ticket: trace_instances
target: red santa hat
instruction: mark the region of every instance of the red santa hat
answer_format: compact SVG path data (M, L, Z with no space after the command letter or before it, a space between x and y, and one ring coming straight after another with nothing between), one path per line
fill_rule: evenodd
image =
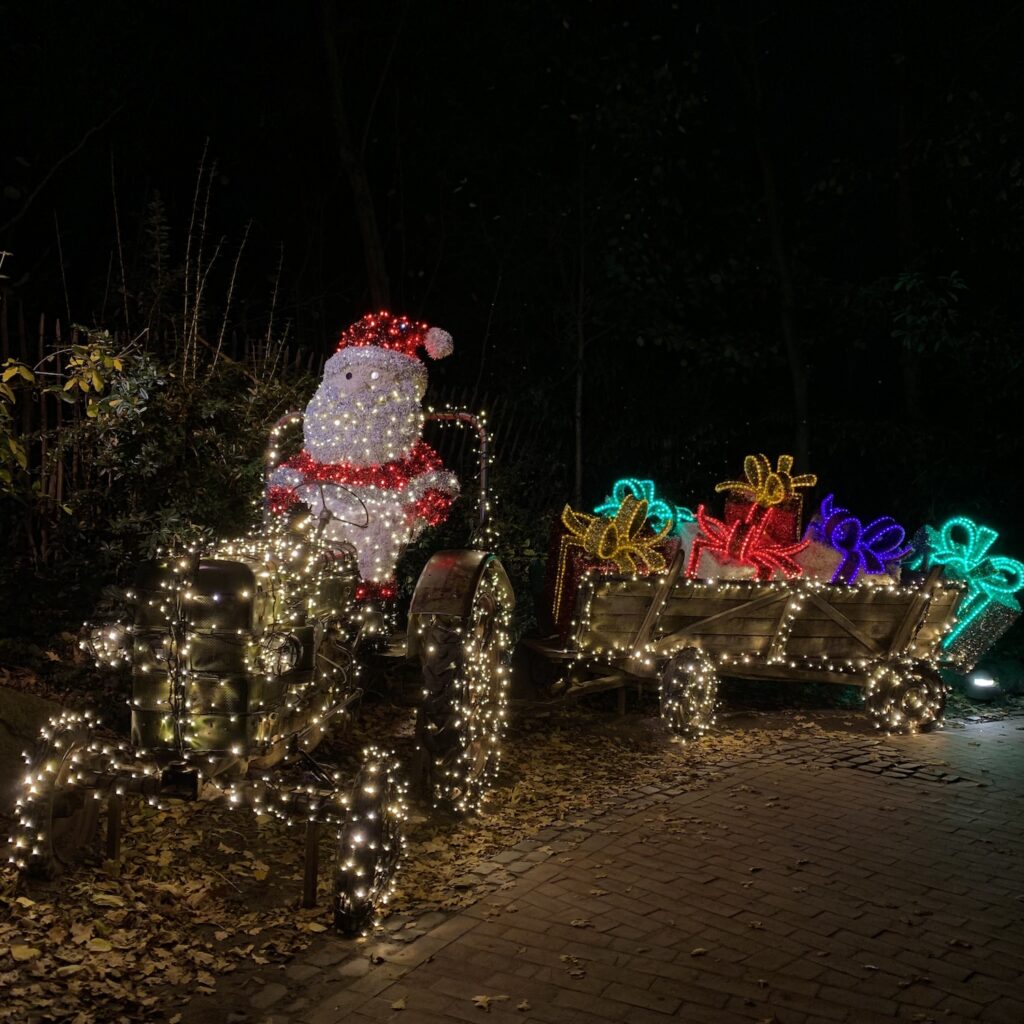
M427 372L417 353L422 347L430 359L441 359L453 351L453 337L445 330L383 311L367 314L341 334L336 352L325 364L325 376L339 372L355 364L372 363L415 378L425 388Z

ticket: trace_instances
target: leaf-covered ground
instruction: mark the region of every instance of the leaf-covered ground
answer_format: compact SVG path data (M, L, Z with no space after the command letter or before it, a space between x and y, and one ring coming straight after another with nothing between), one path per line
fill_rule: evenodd
M0 1020L30 1024L57 1021L79 1024L175 1020L178 1009L189 996L211 990L218 975L251 966L288 960L330 925L331 836L322 835L319 908L300 909L303 839L300 832L214 802L175 804L160 812L129 802L120 864L103 863L99 844L75 871L55 882L26 884L5 868L0 878L0 992ZM613 714L611 702L520 711L507 743L501 778L483 813L465 822L446 820L415 809L410 823L408 852L391 907L415 936L415 918L428 912L451 910L476 900L502 877L493 856L553 823L591 817L624 793L672 778L677 785L699 787L713 774L715 763L785 741L787 730L724 726L697 745L683 746L667 738L650 703L622 717ZM382 702L364 709L352 731L321 748L318 757L350 766L364 739L388 737L407 756L410 711Z

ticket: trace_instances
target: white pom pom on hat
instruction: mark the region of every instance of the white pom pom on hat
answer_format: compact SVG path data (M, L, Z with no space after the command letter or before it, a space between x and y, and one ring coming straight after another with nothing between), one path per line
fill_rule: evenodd
M435 360L447 357L453 350L453 337L448 331L435 327L430 327L424 337L423 344L429 357Z
M396 316L384 311L366 315L342 333L335 353L351 349L377 348L399 353L413 360L418 360L418 349L424 348L431 359L443 358L453 352L453 339L449 332L422 322L413 321L403 316Z

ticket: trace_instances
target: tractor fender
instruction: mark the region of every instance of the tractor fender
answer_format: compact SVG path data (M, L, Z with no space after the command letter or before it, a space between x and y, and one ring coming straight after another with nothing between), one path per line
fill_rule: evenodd
M514 592L503 567L495 554L484 551L464 549L438 551L429 560L418 578L410 605L406 657L415 658L418 654L418 621L421 617L440 615L466 619L470 616L476 589L487 569L498 573L514 607Z

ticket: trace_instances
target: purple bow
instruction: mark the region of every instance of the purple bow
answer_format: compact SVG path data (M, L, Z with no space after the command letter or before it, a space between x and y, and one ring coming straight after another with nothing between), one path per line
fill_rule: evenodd
M900 560L912 551L912 545L903 546L906 539L905 530L890 516L879 517L865 526L847 510L833 505L834 494L828 494L820 504L820 521L810 524L810 531L819 540L846 556L830 580L834 583L840 580L851 585L862 572L870 576L885 573L887 563Z

